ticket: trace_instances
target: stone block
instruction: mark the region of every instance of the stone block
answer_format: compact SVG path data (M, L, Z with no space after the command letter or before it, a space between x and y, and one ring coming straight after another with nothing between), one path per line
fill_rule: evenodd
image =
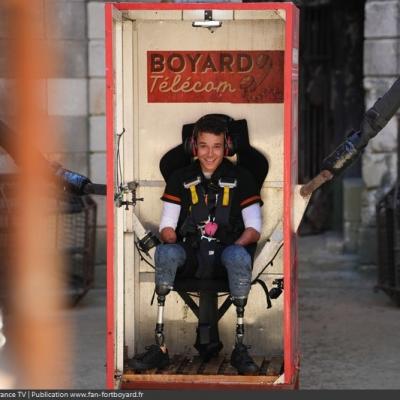
M17 108L17 103L15 87L15 80L11 79L0 79L0 117L2 118L15 115ZM42 112L47 110L47 81L43 79L39 79L35 81L33 86L34 94L34 105Z
M90 179L95 183L102 184L106 183L106 154L104 153L94 153L90 155Z
M89 40L89 77L105 77L105 49L104 40Z
M105 78L93 78L89 80L89 106L90 114L95 115L105 115Z
M46 38L65 39L86 39L86 9L84 1L73 1L73 2L65 0L56 1L52 0L46 0L45 6L46 30Z
M377 194L377 190L363 190L361 198L361 226L375 226L376 222L376 206L378 199Z
M366 188L369 189L377 188L383 186L391 185L394 181L397 174L397 155L394 153L373 153L367 150L364 154L362 161L362 175Z
M343 213L344 221L347 222L358 223L360 220L361 200L362 192L364 188L364 184L361 178L344 178L343 181Z
M106 234L106 228L97 228L96 231L96 239L95 260L96 264L102 264L106 263L106 250L107 246L106 239L107 235Z
M96 289L105 289L107 285L107 270L106 266L105 261L99 263L96 257L95 259L95 263L96 263L94 275L94 279L93 288Z
M105 7L104 3L100 2L90 1L87 6L88 16L88 37L91 39L103 39L105 36L105 15L104 11Z
M35 0L35 2L34 7L29 7L28 12L32 13L32 19L34 22L34 28L35 32L34 37L37 38L44 38L45 36L45 0Z
M55 78L86 78L87 74L87 44L86 40L52 40L47 43L49 43L49 47L55 59L54 67L50 77Z
M1 14L0 21L0 38L7 38L9 37L10 25L10 19L9 12L5 3L3 2L4 3L0 3L0 16Z
M42 39L34 39L30 41L29 46L31 49L39 58L38 63L43 62L37 73L33 76L38 79L46 79L54 75L54 71L56 62L60 55L60 52L46 40ZM11 39L0 39L0 77L15 78L17 70L16 60L14 56L15 50L15 40ZM46 54L51 62L46 60L40 60L43 54ZM29 64L30 60L25 60L25 63ZM65 62L62 59L61 62Z
M10 74L8 63L8 57L10 46L9 40L0 38L0 78L5 78L9 76Z
M363 80L365 92L365 100L366 110L373 106L374 103L387 92L396 79L396 77L367 77Z
M72 116L87 116L87 83L85 79L48 79L48 111L49 115Z
M370 39L364 41L364 75L397 75L399 71L399 64L398 60L399 56L398 47L398 39Z
M88 156L86 152L80 153L74 152L76 153L49 153L48 158L61 164L63 167L87 176L88 176Z
M84 152L88 150L88 130L87 119L84 117L49 117L50 128L54 137L53 144L54 146L43 151L50 152Z
M365 25L364 34L365 38L371 38L394 37L399 36L399 26L398 21L400 17L399 14L399 1L381 1L379 2L373 1L371 2L367 2L365 6Z
M11 44L9 39L0 39L0 78L8 78L12 76L13 75L11 69L9 55L10 57Z
M8 79L0 79L0 118L4 119L8 116L14 115L16 111L15 87L15 81Z
M358 246L359 262L362 264L377 264L377 233L376 228L372 227L362 227L359 229L358 240Z
M97 227L106 227L106 197L104 196L92 196L95 201L97 205Z
M45 0L35 0L34 6L28 8L27 11L30 15L34 24L33 28L34 30L34 38L43 38L45 34L45 27L44 4ZM10 37L10 24L13 20L10 14L10 9L6 1L2 0L0 6L0 38L6 38Z
M380 153L385 152L397 152L397 137L398 133L399 118L393 117L383 129L372 139L370 141L368 145L368 149L372 152Z
M89 120L90 130L90 151L106 151L106 121L105 116L91 116Z
M328 233L325 236L325 247L327 251L331 254L341 254L343 253L343 249L344 243L342 235L340 233L334 232L333 231Z
M48 130L48 135L36 139L36 145L39 150L44 153L57 153L80 152L86 152L88 148L88 127L86 117L47 117L47 120L43 121L45 123ZM15 118L7 118L0 118L14 131L16 124Z
M4 151L0 148L0 174L16 173L18 170L16 165L13 159Z
M356 222L347 222L345 221L343 226L344 248L344 252L349 253L356 253L358 249L358 237L360 225L360 223Z

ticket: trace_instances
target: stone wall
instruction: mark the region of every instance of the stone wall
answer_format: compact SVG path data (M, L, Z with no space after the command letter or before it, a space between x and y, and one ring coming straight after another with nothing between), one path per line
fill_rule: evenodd
M88 65L88 80L89 102L88 118L89 120L89 164L90 176L93 181L97 183L106 183L106 141L105 118L105 53L104 2L96 1L87 1ZM106 222L105 201L104 197L97 196L96 199L98 206L97 249L97 262L105 262L106 234Z
M370 0L366 2L365 11L364 73L365 103L366 110L372 106L376 100L386 92L398 76L400 71L400 60L399 56L400 44L400 0ZM358 241L359 253L363 263L376 263L376 235L375 206L378 200L395 183L397 172L397 150L398 118L394 117L378 136L371 140L364 153L362 160L362 176L365 187L362 193L361 214L361 224Z
M104 3L89 2L85 0L35 0L32 9L35 19L40 25L38 39L47 43L57 60L54 71L44 79L38 82L41 105L47 112L49 120L56 123L57 128L54 132L55 138L54 144L41 144L39 149L50 158L58 161L67 168L85 175L97 183L105 183L105 128L104 35ZM7 18L0 18L0 117L13 127L13 108L8 95L13 85L12 72L7 69L7 46L10 42L6 30ZM97 252L96 259L97 263L104 263L106 254L105 237L105 202L102 196L94 196L98 206ZM0 150L0 173L15 171L13 163L7 155Z
M56 139L56 147L47 147L42 144L41 150L46 153L51 153L53 158L60 160L67 168L72 168L81 173L88 174L87 152L88 146L87 111L87 55L86 32L86 9L84 0L35 0L35 6L31 9L40 25L38 40L45 40L57 59L55 67L46 80L38 81L41 105L46 109L50 120L56 122L59 128L55 133ZM11 53L1 50L0 55L0 107L0 117L12 125L12 119L13 111L10 105L8 93L13 87L12 72L6 68L6 59ZM5 26L0 35L1 43L10 43ZM4 161L2 171L11 169ZM2 24L8 24L5 17Z

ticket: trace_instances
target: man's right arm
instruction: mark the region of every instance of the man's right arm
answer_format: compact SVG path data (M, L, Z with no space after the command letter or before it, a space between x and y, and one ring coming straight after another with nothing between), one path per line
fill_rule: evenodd
M175 243L177 239L176 231L175 231L178 221L181 207L180 205L164 201L163 204L163 209L159 229L161 240L165 243Z

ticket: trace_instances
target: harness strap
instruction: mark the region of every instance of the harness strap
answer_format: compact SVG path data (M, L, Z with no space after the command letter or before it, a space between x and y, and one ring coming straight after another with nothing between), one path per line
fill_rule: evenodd
M199 196L197 191L197 187L201 182L201 176L197 176L184 182L184 188L190 190L192 207L193 206L195 206L199 204Z
M229 226L229 219L232 202L234 192L237 185L237 179L233 177L221 177L218 182L218 186L223 189L222 192L222 199L218 199L217 205L215 213L215 219L219 224Z
M252 284L258 283L263 289L265 293L266 297L267 305L267 309L271 308L272 306L272 305L269 293L268 288L265 282L260 279L257 279L253 281Z
M195 205L199 202L198 193L197 195L196 187L197 186L193 185L189 187L191 194L192 204Z
M229 205L229 194L230 188L228 187L224 187L223 190L223 196L222 205L225 207Z
M222 206L226 207L229 206L230 202L230 190L235 188L237 185L237 181L235 178L221 177L218 182L218 184L222 189L223 187L223 195Z

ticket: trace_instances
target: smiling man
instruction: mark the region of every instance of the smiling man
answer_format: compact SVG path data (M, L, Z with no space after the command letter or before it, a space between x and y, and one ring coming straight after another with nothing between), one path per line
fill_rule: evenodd
M227 120L218 114L209 114L199 119L195 125L192 136L185 146L195 160L192 164L173 173L167 183L163 196L163 211L160 224L160 233L163 244L157 246L155 257L155 280L159 306L159 313L156 328L156 345L150 346L146 352L136 356L128 362L129 366L137 371L163 367L169 364L168 352L164 340L162 314L165 298L173 287L176 275L200 279L211 279L227 277L232 300L237 310L238 322L236 332L236 344L231 356L231 364L242 374L257 374L258 368L248 353L247 348L243 343L244 328L243 323L243 315L251 285L252 258L260 235L262 224L260 205L262 201L254 179L248 171L234 164L225 157L234 153L229 135ZM222 342L211 342L204 345L197 342L195 346L201 356L205 361L217 355L222 347Z

